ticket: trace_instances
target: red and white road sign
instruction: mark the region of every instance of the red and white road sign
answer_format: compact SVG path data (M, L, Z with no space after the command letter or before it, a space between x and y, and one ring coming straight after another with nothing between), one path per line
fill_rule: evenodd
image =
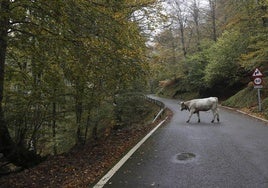
M252 77L263 77L263 75L259 69L257 67L254 71L254 74L253 72Z
M262 85L262 78L261 77L258 77L254 78L254 85Z
M261 72L257 67L254 71L254 73L252 75L254 84L254 88L257 89L258 93L258 102L259 110L260 112L262 108L261 107L261 94L260 89L263 88L262 81L263 74Z
M253 73L252 75L254 84L254 88L259 89L264 87L262 85L263 81L262 79L263 75L259 69L257 68L256 68Z

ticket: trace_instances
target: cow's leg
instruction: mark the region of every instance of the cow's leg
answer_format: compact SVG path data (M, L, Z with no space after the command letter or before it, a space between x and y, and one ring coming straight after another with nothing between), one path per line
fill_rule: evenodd
M211 123L215 123L214 122L216 115L216 111L212 109L213 114L213 118L211 122Z
M220 121L219 118L219 113L217 108L216 110L216 114L218 123Z
M190 114L188 120L186 121L188 124L193 114L193 111L190 111Z
M200 117L199 110L197 113L196 111L198 119L198 123L200 123Z

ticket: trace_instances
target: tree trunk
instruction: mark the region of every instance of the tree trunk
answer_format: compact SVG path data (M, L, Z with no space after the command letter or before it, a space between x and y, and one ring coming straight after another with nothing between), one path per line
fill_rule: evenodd
M257 0L257 2L259 6L262 13L262 18L261 16L263 24L264 27L268 27L268 13L267 15L268 8L268 4L267 0L265 3L265 0Z
M83 144L82 126L82 116L84 111L83 108L83 104L84 88L83 84L80 80L80 78L78 78L76 82L76 88L75 104L76 122L77 126L76 135L76 144L81 145L79 144Z
M182 47L183 55L186 59L187 51L185 42L184 29L184 24L180 24L180 29L181 37L181 41Z
M195 1L197 0L195 0L193 6L192 14L195 25L195 29L197 38L197 43L198 51L201 51L200 46L200 35L199 26L200 14L199 16L200 12L197 2Z
M88 127L89 129L91 119L90 118L90 112L88 112L86 125L84 137L84 144L85 144L87 139L88 133ZM90 111L90 110L89 109L89 111Z
M8 18L9 12L9 4L10 4L9 0L5 0L1 2L0 11L2 13L0 19L0 26L1 24L0 31L0 152L4 153L9 153L9 152L14 144L10 136L4 116L3 108L2 103L3 105L3 100L4 80L5 65L7 46L7 42L9 23L9 16Z
M177 12L177 17L179 26L180 38L181 46L183 54L183 55L186 59L187 51L185 40L185 28L187 20L187 16L186 16L182 13L185 11L181 9L185 9L182 7L184 7L183 2L179 1L175 1L175 5L174 9L175 8Z
M53 146L53 152L55 156L57 154L57 150L56 135L56 112L57 114L56 109L56 104L57 103L53 102L52 107L52 112L53 116L52 123L52 129L53 143L54 141ZM54 92L55 94L55 90L54 88Z
M80 101L76 101L76 120L77 128L76 135L77 133L76 140L76 144L80 145L81 144L83 143L82 132L81 134L82 130L81 132L82 115L83 111L82 102Z
M95 141L98 139L98 131L97 130L98 126L98 122L94 122L94 126L92 130L92 136Z
M5 70L5 66L7 47L9 24L10 7L11 0L1 0L0 11L1 14L0 19L0 73L0 153L3 153L6 158L10 161L16 165L24 167L29 167L41 161L41 157L21 146L17 146L11 137L5 120L3 106L4 84Z
M210 7L211 11L212 27L212 37L214 41L217 41L217 37L216 24L216 0L209 0Z

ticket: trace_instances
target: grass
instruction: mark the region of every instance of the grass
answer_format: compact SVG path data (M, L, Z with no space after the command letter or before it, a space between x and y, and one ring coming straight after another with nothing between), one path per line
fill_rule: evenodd
M222 101L222 105L238 108L242 108L245 107L249 108L257 105L257 90L252 87L248 87L240 91L233 96L229 98L223 102Z
M259 112L258 109L258 102L257 89L254 89L253 84L251 83L248 84L248 86L234 95L226 100L222 102L222 106L223 105L231 107L243 109L249 113L256 113L256 114L261 116L264 118L268 119L268 93L267 86L268 80L266 77L264 80L264 87L265 88L261 89L261 98L262 112Z

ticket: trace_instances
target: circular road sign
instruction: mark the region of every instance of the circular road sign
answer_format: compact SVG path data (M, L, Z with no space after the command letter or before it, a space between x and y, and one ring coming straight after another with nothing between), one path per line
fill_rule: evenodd
M258 77L254 78L254 84L257 85L261 85L262 83L262 78Z

